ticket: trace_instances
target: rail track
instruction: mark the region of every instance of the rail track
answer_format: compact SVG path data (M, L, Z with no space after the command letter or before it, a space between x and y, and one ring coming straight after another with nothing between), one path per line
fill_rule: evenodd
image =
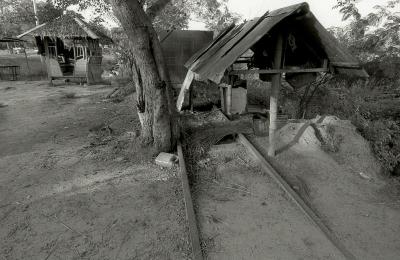
M273 179L280 189L284 191L288 198L293 201L296 206L311 222L330 242L341 254L346 259L356 259L355 257L328 227L314 209L310 207L286 181L248 139L245 135L239 133L237 141L245 147L249 155L258 162L262 170ZM192 255L193 259L198 260L203 259L203 254L200 241L199 232L199 225L197 222L192 199L184 156L181 143L178 143L177 149L179 158L180 169L186 212L187 219L189 226L190 237L192 249Z

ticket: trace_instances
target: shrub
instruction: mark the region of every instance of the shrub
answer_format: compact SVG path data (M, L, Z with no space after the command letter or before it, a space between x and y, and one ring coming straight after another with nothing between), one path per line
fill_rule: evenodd
M358 116L353 117L353 123L365 138L369 141L374 152L378 159L381 163L384 170L386 174L392 173L396 167L400 164L400 121L396 121L384 119L374 120L368 120L361 118L358 114Z
M394 173L396 167L400 167L400 119L399 121L400 110L396 87L396 83L387 79L371 78L366 82L365 81L340 78L334 78L330 81L321 87L315 96L311 106L307 110L307 117L312 118L319 114L328 114L335 115L343 119L347 119L351 120L363 137L370 142L372 150L377 158L380 162L385 173ZM335 151L338 146L340 139L336 140L333 133L333 139L326 138L324 148L328 151Z

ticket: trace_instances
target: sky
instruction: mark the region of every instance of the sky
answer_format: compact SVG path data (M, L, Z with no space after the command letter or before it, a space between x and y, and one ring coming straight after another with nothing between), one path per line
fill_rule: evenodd
M271 11L283 7L303 2L308 2L310 9L320 22L327 28L335 26L342 26L347 23L342 21L342 15L340 14L338 9L333 9L333 7L337 2L337 0L228 0L227 4L230 11L235 12L242 16L242 18L248 20L263 15L267 10ZM377 5L385 5L388 0L357 0L356 6L362 15L365 15L373 11L373 7ZM194 21L189 21L189 29L194 30L206 30L205 24ZM90 13L94 10L89 10L82 13L86 18L91 19ZM115 23L109 23L108 26L113 27ZM36 0L40 2L45 0Z
M260 16L267 11L276 9L290 5L305 2L304 0L228 0L228 8L233 12L240 14L243 18L248 20L254 17ZM320 22L327 28L334 26L340 26L345 24L341 19L342 16L337 9L331 9L336 4L337 0L308 0L308 2L310 9ZM356 6L363 15L367 14L372 11L375 5L384 5L388 0L358 0ZM203 24L191 21L189 25L189 29L205 29Z

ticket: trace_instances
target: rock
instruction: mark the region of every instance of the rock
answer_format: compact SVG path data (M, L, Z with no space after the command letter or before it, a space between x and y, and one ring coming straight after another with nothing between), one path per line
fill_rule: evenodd
M170 168L174 167L173 166L178 160L177 156L173 154L167 153L162 152L157 156L155 160L156 164L162 167Z

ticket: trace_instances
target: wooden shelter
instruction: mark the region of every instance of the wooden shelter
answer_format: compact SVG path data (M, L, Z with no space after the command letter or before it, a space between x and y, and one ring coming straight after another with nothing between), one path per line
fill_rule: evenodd
M58 79L77 79L81 83L86 82L90 84L101 82L101 78L102 70L101 66L102 60L102 51L101 44L109 44L113 41L107 36L75 16L70 14L66 14L50 22L41 24L18 36L20 38L29 35L35 37L36 42L40 55L44 56L49 80Z
M273 82L270 97L269 122L269 156L275 156L275 136L279 91L280 93L282 75L284 75L287 81L296 87L296 83L303 80L311 75L311 79L316 77L317 73L337 73L363 77L368 77L367 73L361 68L357 60L345 48L341 47L337 40L322 26L310 11L307 3L301 3L266 13L262 16L243 23L237 26L233 25L227 28L207 46L193 56L186 64L188 71L177 102L178 111L182 109L185 94L195 76L212 81L224 89L223 93L228 92L225 106L229 106L231 102L229 93L239 76L249 74L258 75L261 80ZM236 70L234 64L241 64L245 69Z

